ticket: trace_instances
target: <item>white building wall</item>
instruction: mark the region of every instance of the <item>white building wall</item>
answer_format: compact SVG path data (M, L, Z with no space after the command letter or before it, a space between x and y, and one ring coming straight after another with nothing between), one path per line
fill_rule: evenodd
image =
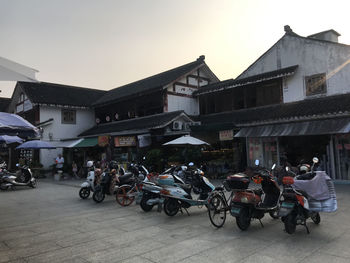
M277 44L240 76L242 78L295 65L300 65L294 75L286 78L284 82L283 93L284 102L289 102L302 100L311 97L306 97L304 77L321 73L327 73L327 96L350 92L350 67L347 63L350 58L350 46L296 37L285 35Z
M53 117L53 122L43 127L43 133L42 140L49 141L58 141L62 139L74 138L84 131L94 126L95 122L95 115L93 109L76 109L76 124L61 124L61 109L63 108L44 106L40 106L40 122L44 122ZM59 148L51 150L40 150L40 160L46 169L47 168L54 163L54 159L56 158L59 153L62 153L62 148ZM52 134L52 138L50 140L50 133Z
M195 98L184 97L180 96L172 95L168 94L168 112L180 110L184 110L185 113L189 115L199 115L199 104L197 99Z

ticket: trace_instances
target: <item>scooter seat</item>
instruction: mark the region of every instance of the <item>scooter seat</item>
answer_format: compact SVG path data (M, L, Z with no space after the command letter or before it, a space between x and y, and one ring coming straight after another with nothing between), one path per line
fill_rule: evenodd
M128 172L123 175L119 176L119 179L120 185L125 184L127 184L133 181L133 173Z

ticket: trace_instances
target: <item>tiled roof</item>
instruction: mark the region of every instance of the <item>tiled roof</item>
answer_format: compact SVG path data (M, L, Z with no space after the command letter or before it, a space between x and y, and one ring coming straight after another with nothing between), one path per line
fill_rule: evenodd
M260 107L252 108L212 114L204 115L201 116L201 120L202 124L225 123L232 123L237 126L241 126L250 123L259 123L272 121L276 122L287 121L296 121L305 119L309 119L329 116L350 114L350 93L344 94L304 100L290 103L278 104Z
M196 61L183 65L150 77L116 88L109 91L102 97L93 104L95 105L108 104L113 103L118 100L129 96L138 95L163 89L164 86L176 80L187 73L195 69L201 65L206 63L204 61L205 57L201 55Z
M63 105L83 107L91 107L92 103L102 96L106 91L94 89L72 86L57 84L53 83L41 82L33 83L35 82L18 82L17 86L18 85L21 87L32 103L36 104L42 104Z
M169 112L158 114L147 116L137 118L101 124L97 125L86 131L80 134L79 136L87 136L104 134L108 134L116 132L131 130L151 129L164 127L164 126L184 113L183 111L176 111L172 112Z
M231 79L216 83L210 84L201 88L194 92L194 95L201 95L217 91L221 91L224 90L238 87L251 84L265 81L286 76L290 75L294 73L298 66L299 65L295 65L293 66L292 66L273 71L268 72L252 76L246 78L236 79Z

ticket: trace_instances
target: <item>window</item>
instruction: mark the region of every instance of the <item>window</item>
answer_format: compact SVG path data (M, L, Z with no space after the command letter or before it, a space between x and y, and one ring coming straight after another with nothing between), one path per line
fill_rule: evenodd
M76 124L76 111L74 110L70 110L62 109L62 113L61 122L63 124Z
M323 94L327 92L326 78L326 74L324 73L320 74L316 74L311 76L306 76L305 78L306 92L306 96L311 96L321 94Z

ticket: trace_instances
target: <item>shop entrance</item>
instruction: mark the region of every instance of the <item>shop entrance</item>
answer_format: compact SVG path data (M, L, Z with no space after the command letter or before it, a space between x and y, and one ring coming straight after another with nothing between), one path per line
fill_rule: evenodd
M330 136L326 135L322 135L320 136L303 136L283 137L279 137L280 156L284 155L292 166L296 166L302 163L308 163L310 164L313 157L319 158L321 165L327 162L327 147L330 142Z

